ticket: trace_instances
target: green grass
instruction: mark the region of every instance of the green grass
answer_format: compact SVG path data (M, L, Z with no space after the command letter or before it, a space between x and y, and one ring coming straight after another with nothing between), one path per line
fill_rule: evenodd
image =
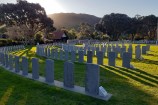
M113 94L112 98L107 102L97 99L76 93L68 91L55 87L44 84L18 76L7 71L0 67L0 105L157 105L158 103L158 46L151 46L151 51L147 55L143 55L144 60L140 61L132 59L132 63L136 69L129 69L121 67L121 59L118 58L116 62L118 67L100 66L100 83L108 92ZM35 55L35 47L28 47L26 50L17 51L12 53L19 56L25 56L29 58L29 63L31 60L31 58L36 57L40 59L40 75L44 76L45 58ZM80 63L75 63L75 84L77 85L84 86L85 74L85 65ZM55 79L63 82L63 66L64 62L59 60L55 60ZM94 57L92 62L96 63L96 57ZM107 64L107 58L104 59L104 64ZM31 62L29 66L29 72L31 72ZM86 62L86 56L85 59Z

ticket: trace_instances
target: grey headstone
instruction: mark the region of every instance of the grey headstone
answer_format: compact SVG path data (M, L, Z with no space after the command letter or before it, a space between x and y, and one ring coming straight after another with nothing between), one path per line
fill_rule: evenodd
M75 51L72 51L71 54L71 61L74 62L75 62L76 58L76 54Z
M59 50L55 49L54 59L58 59L58 51Z
M116 46L116 49L118 53L121 53L121 47L120 46Z
M115 51L115 57L118 58L118 53L119 52Z
M29 66L28 63L28 59L26 57L22 57L22 75L26 75L24 76L28 75L28 70Z
M112 48L112 52L115 52L116 50L116 48L113 44Z
M84 55L87 55L87 49L88 48L84 47Z
M89 45L87 49L89 52L91 49Z
M3 51L3 49L0 50L2 50L1 54L1 58L0 61L1 59L1 64L4 65L5 65L5 55Z
M126 52L126 47L122 47L121 49L120 56L122 58L124 52Z
M147 49L145 50L150 51L150 45L147 45Z
M47 50L48 51L47 55L48 53L47 57L50 57L51 55L51 51L49 47Z
M99 51L97 54L97 64L103 65L103 62L104 56L102 51Z
M14 57L13 55L9 55L9 69L12 70L13 70L13 65L14 65L13 61Z
M124 45L122 45L122 48L124 48L126 52L126 47L125 45Z
M147 47L146 46L142 46L142 54L146 54L147 50Z
M63 56L64 58L64 54L63 50L60 50L60 60L64 60L64 59Z
M79 63L83 63L84 61L84 55L83 51L79 51L78 55L79 53L79 60L78 58L79 62Z
M1 48L0 51L0 64L2 64L2 57Z
M109 45L108 44L107 52L111 52L112 50L111 46Z
M136 59L140 59L141 57L141 50L140 45L137 45L135 48L135 57Z
M5 55L6 54L2 53L2 65L5 66Z
M16 73L20 72L20 67L19 56L15 56L15 71Z
M45 57L47 57L48 53L48 48L45 48Z
M128 52L131 54L130 57L132 60L132 54L133 52L132 45L129 45Z
M5 54L5 66L6 68L9 67L9 59L8 54Z
M45 56L45 48L42 47L42 56Z
M71 62L65 62L64 65L64 86L70 88L74 88L74 64Z
M99 50L99 47L96 47L96 52L100 51Z
M54 58L55 53L54 55L55 52L54 49L51 49L51 58L54 59L55 57Z
M101 50L104 54L106 51L106 47L102 47Z
M65 60L68 61L69 59L69 53L66 49L64 56Z
M122 65L123 67L130 68L130 62L131 58L130 57L130 53L126 52L123 53Z
M87 63L93 63L93 55L92 51L88 51L87 54Z
M115 66L116 62L115 60L116 58L116 53L114 52L108 52L108 65L111 66Z
M32 58L32 78L35 79L39 79L39 63L37 58Z
M54 81L54 61L49 59L47 59L46 62L46 82L51 83L55 82Z
M85 87L85 91L89 93L90 94L94 95L98 95L99 93L99 87L100 73L99 66L95 64L87 64L86 67L86 76Z
M95 55L95 51L94 47L92 47L90 48L93 54L93 57Z

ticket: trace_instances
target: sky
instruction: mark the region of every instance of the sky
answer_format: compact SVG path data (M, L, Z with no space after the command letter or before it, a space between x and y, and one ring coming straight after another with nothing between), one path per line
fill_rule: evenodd
M145 16L153 14L154 15L158 16L158 0L26 0L29 2L37 3L41 4L41 6L45 8L47 14L59 13L63 12L64 13L73 13L71 12L78 13L84 13L94 15L100 17L102 17L107 14L114 13L121 13L126 14L131 17L133 17L138 14L142 16ZM0 0L0 3L16 3L16 0Z

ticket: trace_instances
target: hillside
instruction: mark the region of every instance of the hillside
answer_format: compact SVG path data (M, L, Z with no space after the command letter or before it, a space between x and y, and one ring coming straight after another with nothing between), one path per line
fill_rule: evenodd
M50 18L54 20L54 26L57 28L63 27L70 28L74 27L75 28L79 26L81 22L82 23L85 22L91 24L89 25L94 25L94 24L99 22L100 18L92 15L87 14L83 14L69 13L58 13L54 14L48 15Z

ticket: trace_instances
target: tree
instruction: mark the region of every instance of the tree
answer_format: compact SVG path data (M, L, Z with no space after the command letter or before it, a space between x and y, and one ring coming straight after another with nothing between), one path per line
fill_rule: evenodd
M2 33L2 34L6 32L7 32L7 31L6 27L0 27L0 33Z
M109 15L104 15L104 16L99 23L95 25L95 29L97 29L97 31L100 31L106 34L110 35L111 40L118 40L118 39L121 34L125 34L129 28L130 24L131 18L124 14L117 14L113 13Z
M131 18L130 27L128 31L127 30L128 35L129 33L131 37L128 37L132 40L134 40L135 36L140 30L140 29L142 26L142 20L141 22L142 18L140 15L137 15L133 18Z
M90 24L86 23L81 23L78 29L79 30L78 33L78 38L81 39L88 39L92 38L92 35L94 31L93 25L92 27Z
M68 38L71 39L76 39L77 38L75 29L71 29L67 31Z
M157 21L158 21L157 17L153 15L148 15L150 16L145 16L142 20L143 24L143 28L146 28L147 32L146 33L148 36L149 40L154 40L156 37Z
M20 0L15 4L1 4L0 7L0 23L6 24L8 26L15 26L20 27L22 26L27 28L28 32L27 36L24 40L29 39L29 41L31 41L30 39L33 39L34 41L34 35L41 31L46 31L44 32L53 31L56 29L53 26L54 21L47 17L46 13L43 7L42 7L38 4L30 3L24 0Z
M43 42L42 37L42 35L40 34L36 34L35 37L35 42L38 43L42 43Z
M7 31L6 34L9 35L9 38L15 40L22 41L23 37L23 34L25 33L22 33L26 31L20 31L25 29L23 27L19 27L15 26L13 27L7 27Z

